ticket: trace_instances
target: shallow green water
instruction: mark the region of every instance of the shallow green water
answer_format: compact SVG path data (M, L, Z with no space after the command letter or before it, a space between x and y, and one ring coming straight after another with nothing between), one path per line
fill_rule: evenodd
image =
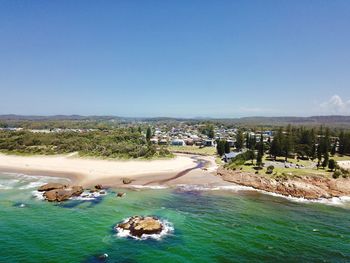
M70 201L61 205L45 202L31 197L34 186L45 181L37 178L9 175L0 175L0 262L100 262L97 256L107 252L109 256L106 262L249 262L256 261L279 262L350 262L350 210L347 205L338 207L329 205L291 202L285 199L248 191L186 191L179 189L128 191L124 198L117 198L111 190L102 200L88 201ZM115 224L132 215L155 215L172 223L175 232L159 240L137 240L117 237L113 229Z

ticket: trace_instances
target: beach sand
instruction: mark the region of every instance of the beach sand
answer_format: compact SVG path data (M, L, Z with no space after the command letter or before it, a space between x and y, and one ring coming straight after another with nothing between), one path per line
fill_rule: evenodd
M131 185L148 186L164 185L168 186L180 184L196 184L200 185L219 184L224 182L219 177L215 176L217 166L213 157L178 154L174 159L154 160L111 160L80 158L71 154L67 155L47 156L21 156L0 154L0 171L7 172L12 172L69 178L75 184L79 184L88 187L97 184L101 184L111 186L123 186L122 178L129 178L133 180Z

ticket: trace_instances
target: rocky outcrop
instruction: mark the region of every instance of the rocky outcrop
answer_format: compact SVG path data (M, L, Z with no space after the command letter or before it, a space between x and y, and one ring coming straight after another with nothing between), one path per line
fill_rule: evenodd
M126 221L126 222L118 224L115 228L120 228L124 230L128 230L132 236L139 237L140 237L145 234L158 234L162 232L163 228L163 226L160 220L155 217L149 216L144 217L142 216L134 216L130 218Z
M68 186L63 184L57 183L49 183L47 184L46 184L38 188L38 191L48 191L56 189L63 189L67 187Z
M282 195L310 199L329 198L350 195L350 179L344 178L338 179L326 178L321 176L313 175L278 178L274 178L262 175L239 171L230 170L222 168L218 168L217 174L223 178L223 180L245 186L251 187L269 192L277 193Z
M44 194L45 199L51 202L55 201L59 202L67 200L72 196L71 191L64 189L56 189L54 190L46 191Z
M53 188L54 184L48 184L39 188L38 191L44 191L43 195L47 201L53 202L54 201L59 202L67 200L72 197L75 196L80 196L83 192L84 190L82 186L75 186L69 187L65 185L64 186L59 188ZM57 187L61 184L56 184L56 187ZM44 189L50 189L48 190L42 190Z

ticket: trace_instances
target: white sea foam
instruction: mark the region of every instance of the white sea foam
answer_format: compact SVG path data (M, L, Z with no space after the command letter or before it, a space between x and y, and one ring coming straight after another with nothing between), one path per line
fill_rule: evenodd
M169 188L167 186L159 185L131 185L130 187L138 189L152 189L157 190L161 189L165 189Z
M27 189L37 188L47 183L43 182L40 182L41 181L37 182L31 182L28 184L24 186L18 188L22 190Z
M252 187L237 185L212 186L200 185L177 185L177 188L183 191L232 191L236 192L241 191L254 191L273 196L286 199L290 201L301 203L320 203L330 205L339 206L343 206L350 203L350 196L336 197L331 198L309 199L295 197L291 196L287 196L280 194L266 191L262 190L256 189Z
M46 176L34 175L30 175L19 173L15 173L8 172L4 173L1 173L0 188L1 189L16 189L25 190L30 189L37 188L47 183L52 182L59 182L66 183L70 181L70 180L65 178Z
M43 192L35 191L33 191L31 192L33 197L38 199L41 200L45 200L45 197L43 196Z
M102 196L107 195L107 191L104 190L103 192L105 193L97 192L95 192L91 193L87 191L84 191L80 196L72 197L71 196L70 200L84 200L86 201L93 200Z
M161 240L163 237L168 235L174 232L174 228L172 224L169 221L165 220L160 220L161 223L163 227L162 231L158 234L144 234L140 237L135 236L131 235L129 230L125 230L121 228L117 227L115 228L117 231L117 236L123 238L130 237L137 240L143 240L150 239ZM123 221L123 223L128 222L130 218L128 218Z
M2 184L1 184L0 185L0 189L3 190L8 190L14 188L9 186L8 185Z

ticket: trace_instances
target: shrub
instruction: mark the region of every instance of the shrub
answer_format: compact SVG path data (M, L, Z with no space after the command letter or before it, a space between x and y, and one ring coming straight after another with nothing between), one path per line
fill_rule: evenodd
M336 161L334 159L330 159L328 162L328 168L333 171L336 167Z
M266 174L272 174L274 169L274 166L272 165L268 166L267 169Z
M339 171L335 171L332 176L335 180L336 179L340 177L342 173Z

